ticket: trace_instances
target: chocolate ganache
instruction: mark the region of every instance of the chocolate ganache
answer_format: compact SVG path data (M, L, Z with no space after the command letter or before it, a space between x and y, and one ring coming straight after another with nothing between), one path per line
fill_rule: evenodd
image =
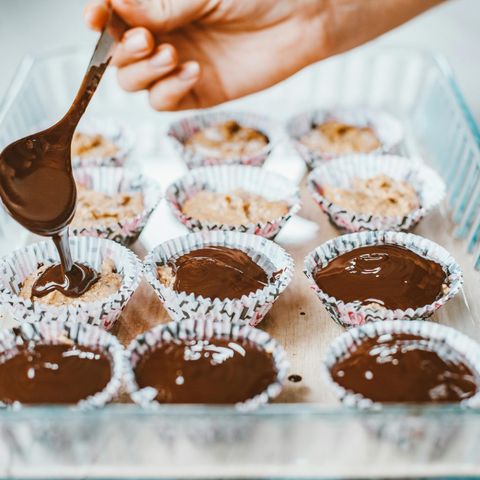
M56 345L37 345L33 348L21 347L15 355L4 358L0 364L0 401L9 404L16 402L27 404L74 404L103 390L110 380L111 376L111 364L106 355L99 351L82 347L63 344Z
M109 21L100 38L74 102L64 117L52 127L19 140L7 146L0 155L0 196L6 208L15 220L33 233L53 238L62 264L45 269L32 290L33 296L43 296L54 290L59 290L69 297L77 297L84 293L99 277L93 269L79 263L73 263L68 243L68 227L74 215L76 202L76 188L71 165L71 143L76 126L86 109L112 56L114 41L119 40L125 29L125 24L115 13L111 13Z
M268 283L267 273L244 252L237 249L220 246L208 246L187 253L169 263L175 274L175 281L173 286L174 290L200 295L206 298L218 298L223 300L229 298L240 298L265 287Z
M239 340L212 339L208 341L173 342L162 344L154 351L146 354L135 368L136 381L140 388L152 387L157 390L156 400L165 403L191 403L230 404L245 401L264 391L276 378L276 371L272 355L250 341Z
M434 302L441 296L446 279L446 275L441 265L434 261L424 258L410 250L396 245L373 245L358 248L340 255L332 260L324 267L318 267L314 272L314 278L318 286L327 294L345 302L358 302L364 305L375 303L389 309L398 309L419 308Z
M436 402L458 402L474 395L478 389L476 376L462 359L460 353L447 348L443 345L436 351L432 350L431 341L420 336L408 334L387 334L363 340L347 358L338 361L331 369L332 379L345 389L377 402L406 402L413 403Z

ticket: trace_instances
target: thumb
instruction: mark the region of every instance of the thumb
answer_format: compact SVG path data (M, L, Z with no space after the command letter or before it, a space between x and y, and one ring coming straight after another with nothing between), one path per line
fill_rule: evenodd
M113 7L117 12L130 26L142 26L157 32L167 32L183 26L204 17L217 8L222 0L111 0Z

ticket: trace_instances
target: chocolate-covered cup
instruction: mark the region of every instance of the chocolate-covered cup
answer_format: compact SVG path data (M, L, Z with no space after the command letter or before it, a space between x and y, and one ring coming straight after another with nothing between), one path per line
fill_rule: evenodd
M127 354L131 367L126 377L127 389L135 402L143 406L150 406L165 403L235 404L238 408L251 410L265 403L279 394L287 375L288 365L286 353L281 346L265 332L244 324L225 322L209 319L197 319L160 325L136 337L128 347Z
M235 232L211 231L190 234L167 241L152 250L146 257L144 263L144 274L147 280L152 286L172 319L179 321L192 318L202 318L207 315L227 321L238 321L255 325L262 320L280 294L289 284L293 275L293 260L285 250L273 242L259 236Z
M305 273L313 289L332 318L341 325L348 328L357 325L361 325L368 321L402 319L415 319L428 317L458 293L463 282L462 272L455 260L444 248L429 240L416 235L399 232L371 231L344 235L328 241L309 253L305 259Z

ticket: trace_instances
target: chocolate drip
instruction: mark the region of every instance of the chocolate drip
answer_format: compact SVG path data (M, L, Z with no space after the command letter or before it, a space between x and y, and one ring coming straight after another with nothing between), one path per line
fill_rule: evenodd
M272 356L251 342L243 340L227 340L213 339L209 341L174 342L160 345L156 350L145 355L134 370L138 385L142 388L149 386L157 389L156 401L167 403L189 403L230 404L245 401L259 394L275 381L276 372Z
M70 109L61 121L48 129L20 140L8 146L0 156L0 196L7 209L14 219L32 232L40 235L53 237L61 260L61 266L56 265L46 270L36 283L33 292L33 296L42 296L54 290L58 290L70 297L79 297L96 281L97 275L92 269L83 265L73 263L68 246L68 225L74 216L76 201L76 188L71 165L71 143L74 131L100 81L108 61L98 66L91 66L84 78L78 94Z
M349 252L344 253L330 261L325 267L319 267L314 273L314 277L317 284L323 291L339 300L346 302L358 302L364 305L375 303L390 309L397 309L418 308L434 302L441 296L443 286L446 280L446 275L441 265L432 260L426 259L403 247L394 245L377 245L357 248Z
M38 345L33 348L22 347L13 357L4 360L0 365L0 401L9 404L16 402L27 404L74 404L104 389L110 380L111 376L111 364L105 354L99 351L83 347L61 344L59 345Z
M447 350L445 344L437 351L432 351L431 341L416 335L402 334L394 334L365 339L347 358L339 361L331 368L332 379L346 389L377 402L408 402L412 403L439 402L457 402L473 396L477 392L478 386L474 373L463 361L459 352Z
M214 298L225 299L240 298L265 287L268 283L267 273L243 251L236 249L219 246L209 246L185 254L172 262L172 267L176 275L174 285L174 290L200 295L206 298Z

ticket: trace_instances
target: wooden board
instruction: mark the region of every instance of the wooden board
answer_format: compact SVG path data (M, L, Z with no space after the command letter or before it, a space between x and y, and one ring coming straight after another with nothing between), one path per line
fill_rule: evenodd
M259 328L265 329L286 348L291 364L290 373L299 375L303 378L299 383L288 382L280 396L275 401L280 402L311 402L327 404L336 403L335 398L325 384L321 374L321 363L330 342L345 330L332 320L312 290L303 272L304 257L319 244L340 234L312 199L307 191L304 178L301 184L302 198L302 209L299 213L300 219L295 219L299 232L295 237L289 236L288 241L282 241L282 235L279 236L279 242L295 259L295 275L290 285L279 298L266 318L259 324ZM453 254L464 270L465 278L464 294L459 294L434 316L434 320L458 328L479 340L480 296L479 273L474 271L471 258L465 251L462 241L453 238L454 226L449 220L445 208L441 208L424 219L414 232L435 241L445 247ZM128 344L136 335L158 324L169 321L169 317L151 287L144 280L134 295L114 328L114 332L124 344ZM136 244L134 250L142 259L145 251L141 244Z

